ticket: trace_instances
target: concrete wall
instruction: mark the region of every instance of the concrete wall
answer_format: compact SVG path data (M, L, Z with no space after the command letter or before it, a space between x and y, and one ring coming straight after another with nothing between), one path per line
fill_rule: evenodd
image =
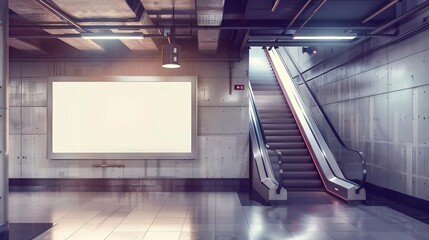
M206 178L248 178L248 96L246 91L234 91L229 95L229 62L184 62L179 70L168 70L161 68L159 59L150 61L86 61L24 62L14 61L10 63L10 145L9 160L10 178L142 178L149 177ZM47 79L51 76L116 76L176 76L185 75L198 76L198 158L193 160L47 160ZM241 62L233 63L232 80L234 84L248 84L248 55ZM101 163L125 165L124 168L96 168L92 166Z
M306 79L312 79L309 83L311 87L316 93L336 128L348 144L364 152L368 163L368 182L403 193L424 199L429 200L429 47L429 30L424 31L406 40L376 52L344 66L328 71L337 66L377 45L390 40L389 38L375 38L364 42L350 49L342 48L319 47L317 55L302 54L300 48L289 48L301 71L304 71L327 58L323 63L304 74ZM423 17L429 15L428 10L400 26L399 31L403 33L423 23Z

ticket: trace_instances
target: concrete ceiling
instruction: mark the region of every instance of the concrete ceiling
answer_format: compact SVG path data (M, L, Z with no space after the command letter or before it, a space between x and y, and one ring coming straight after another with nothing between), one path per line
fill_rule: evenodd
M386 5L392 0L327 0L279 0L277 9L271 11L276 0L9 0L11 33L11 47L24 51L35 53L48 52L28 40L35 38L48 42L47 38L55 38L69 46L80 51L114 52L111 48L126 49L130 52L160 52L161 45L168 42L168 33L174 28L179 43L201 54L218 54L226 49L243 49L245 45L262 44L272 45L276 43L297 45L306 43L291 40L290 36L299 31L306 33L335 32L365 34L382 24L396 17L395 7L389 8L363 25L361 20ZM86 40L79 37L81 31L122 33L139 32L152 36L142 40L122 40L107 44L103 41ZM55 10L46 8L43 3L50 4ZM50 44L55 40L50 39ZM412 0L401 0L404 2Z

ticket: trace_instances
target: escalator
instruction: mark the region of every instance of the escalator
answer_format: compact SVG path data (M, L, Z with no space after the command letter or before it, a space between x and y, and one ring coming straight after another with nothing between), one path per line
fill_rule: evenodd
M273 192L284 195L281 199L285 200L289 192L301 193L305 192L312 193L326 191L346 201L361 200L365 199L365 191L363 187L366 174L365 161L362 153L347 146L336 131L323 109L317 98L312 92L287 51L260 49L251 49L249 72L250 114L250 133L253 163L252 180L252 187L268 200L275 199ZM292 77L289 69L291 65L295 67L298 77ZM289 56L289 63L284 59Z
M281 164L283 171L282 175L283 187L290 191L302 191L323 190L323 184L318 173L310 154L289 106L285 98L270 64L268 61L262 62L262 61L252 67L252 71L256 71L260 74L252 74L249 80L253 92L256 105L263 131L268 145L272 148L276 149L281 152L282 156ZM265 54L261 51L256 53L256 57L263 59Z

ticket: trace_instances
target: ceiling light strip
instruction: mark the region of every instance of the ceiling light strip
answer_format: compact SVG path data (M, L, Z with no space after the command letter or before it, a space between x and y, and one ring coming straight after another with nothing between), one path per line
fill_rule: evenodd
M356 38L356 35L342 36L338 36L332 35L330 36L294 36L293 39L296 40L351 40Z

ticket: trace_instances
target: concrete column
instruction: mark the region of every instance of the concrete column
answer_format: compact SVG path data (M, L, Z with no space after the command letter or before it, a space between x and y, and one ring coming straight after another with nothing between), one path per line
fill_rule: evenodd
M9 72L8 40L9 31L8 30L9 25L8 20L8 0L0 0L0 232L8 229L8 178L8 110L8 94Z

